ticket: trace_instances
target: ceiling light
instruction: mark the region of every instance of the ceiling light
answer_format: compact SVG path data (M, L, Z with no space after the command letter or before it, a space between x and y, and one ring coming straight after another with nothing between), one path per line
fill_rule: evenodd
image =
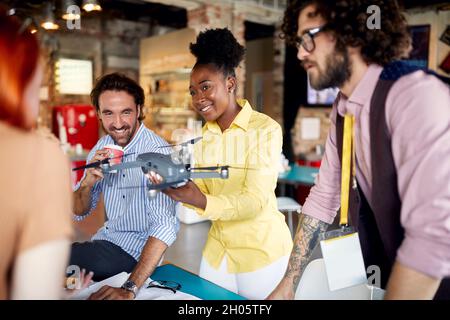
M59 29L59 27L56 23L52 22L43 22L41 25L44 29L49 30L55 30Z
M80 19L80 10L78 6L76 4L74 0L66 0L62 1L62 18L65 20L76 20Z
M55 18L53 12L53 7L52 3L48 2L44 4L44 19L42 23L41 24L42 27L47 30L55 30L59 29L59 27L55 22Z
M82 7L85 11L89 12L94 11L101 11L102 9L99 3L95 0L83 0L83 4Z

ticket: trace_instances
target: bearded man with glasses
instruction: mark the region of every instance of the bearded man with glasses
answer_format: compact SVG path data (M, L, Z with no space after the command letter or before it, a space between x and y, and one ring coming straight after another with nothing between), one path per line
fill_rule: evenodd
M413 67L400 59L408 55L411 45L406 21L396 1L371 0L367 1L338 0L334 1L321 0L299 1L292 0L285 13L282 29L288 43L298 47L298 58L308 74L312 87L317 90L333 87L340 89L331 113L331 125L320 170L316 182L303 206L291 256L285 275L268 299L293 299L303 272L320 236L334 220L340 207L341 187L341 168L344 115L354 119L355 172L350 190L349 203L350 225L357 228L365 266L378 265L381 271L381 286L386 289L385 299L450 299L450 171L448 167L450 160L450 91L445 79L441 79L430 70ZM370 17L366 8L376 5L381 13L381 29L369 29L366 24Z

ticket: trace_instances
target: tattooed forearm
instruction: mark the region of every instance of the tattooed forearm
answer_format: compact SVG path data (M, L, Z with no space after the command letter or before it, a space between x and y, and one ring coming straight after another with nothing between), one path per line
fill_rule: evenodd
M299 222L295 238L293 247L286 272L284 278L292 281L294 293L296 290L302 273L309 261L312 252L317 244L320 233L324 232L327 228L328 224L317 219L301 214L299 220Z

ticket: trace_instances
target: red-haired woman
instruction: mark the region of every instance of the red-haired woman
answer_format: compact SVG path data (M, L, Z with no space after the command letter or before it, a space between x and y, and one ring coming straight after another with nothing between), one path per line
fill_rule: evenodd
M1 151L0 164L0 299L61 299L62 287L69 250L72 231L70 218L71 206L70 173L67 159L55 144L33 132L38 114L39 100L39 90L43 72L39 60L39 48L38 41L16 17L10 16L0 6L0 147Z

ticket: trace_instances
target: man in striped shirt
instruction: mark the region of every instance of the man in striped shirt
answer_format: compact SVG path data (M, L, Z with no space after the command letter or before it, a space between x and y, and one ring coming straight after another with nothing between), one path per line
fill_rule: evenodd
M94 280L102 280L123 271L132 273L121 288L104 287L91 296L91 299L133 299L136 295L137 291L151 274L162 258L166 249L175 241L179 226L175 213L175 202L161 192L152 201L147 195L148 180L140 168L122 170L105 178L101 170L97 168L86 169L82 179L74 189L74 219L80 221L90 214L97 204L101 194L105 202L106 221L89 242L73 243L70 264L94 272ZM169 153L171 148L158 148L167 145L166 141L147 128L142 122L143 117L142 110L144 102L144 94L142 89L137 83L121 74L114 73L102 77L91 92L92 103L96 107L98 116L107 135L101 138L88 155L88 162L100 161L108 157L104 147L109 144L115 144L122 147L125 155L123 162L134 161L139 154L147 152Z

